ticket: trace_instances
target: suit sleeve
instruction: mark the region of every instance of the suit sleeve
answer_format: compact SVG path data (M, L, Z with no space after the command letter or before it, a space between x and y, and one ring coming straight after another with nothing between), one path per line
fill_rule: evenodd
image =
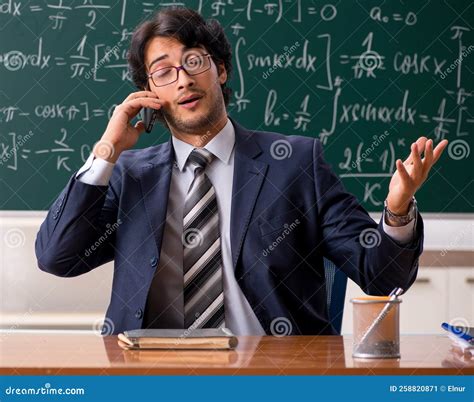
M39 268L44 271L62 277L74 277L85 273L114 259L115 234L121 222L118 218L118 211L120 188L120 175L115 167L109 185L94 185L83 183L73 175L64 189L49 210L47 215L38 232L35 244L35 251Z
M415 232L412 241L408 244L399 244L386 233L383 228L383 216L377 225L353 195L347 192L341 182L324 159L321 142L315 138L313 150L313 162L315 189L318 212L318 229L321 235L320 240L324 256L330 260L350 278L359 285L366 294L375 295L387 295L396 287L401 287L406 291L413 283L416 278L418 267L418 261L423 249L423 222L421 216L417 211Z

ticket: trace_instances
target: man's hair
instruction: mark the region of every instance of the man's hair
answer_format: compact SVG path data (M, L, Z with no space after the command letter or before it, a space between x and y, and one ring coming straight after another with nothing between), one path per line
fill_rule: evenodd
M155 37L175 38L187 47L195 47L204 46L216 64L223 62L227 73L227 83L232 73L232 51L231 46L220 23L214 19L205 20L197 11L182 7L169 7L154 14L152 18L140 24L135 30L132 36L128 57L129 69L133 83L141 90L146 86L148 81L145 63L145 49L147 42ZM232 90L224 83L221 88L225 105L227 106L231 98ZM168 128L160 110L157 118Z

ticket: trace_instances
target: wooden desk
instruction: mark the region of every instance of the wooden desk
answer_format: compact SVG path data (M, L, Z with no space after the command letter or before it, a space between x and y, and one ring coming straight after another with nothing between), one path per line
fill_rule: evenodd
M125 351L119 347L115 336L102 337L89 332L84 334L70 333L0 333L0 375L85 375L124 374L157 375L161 374L198 375L247 375L251 374L270 375L464 375L474 375L474 362L457 355L452 351L449 339L441 335L410 335L401 337L401 359L360 360L352 358L352 339L348 336L239 337L239 347L233 351Z

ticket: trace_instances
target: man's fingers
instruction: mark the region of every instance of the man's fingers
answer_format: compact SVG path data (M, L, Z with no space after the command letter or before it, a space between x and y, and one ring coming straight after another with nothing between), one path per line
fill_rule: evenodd
M420 154L420 151L417 145L417 143L413 143L411 147L411 152L412 150L411 156L413 163L415 174L417 174L420 172L422 165Z
M433 152L433 162L432 164L436 163L439 158L448 144L448 140L442 140L436 147Z
M160 105L164 104L164 100L158 98L144 97L138 97L140 98L133 99L126 102L123 102L122 105L130 105L133 107L138 107L141 105L157 105L162 106Z
M432 141L431 139L426 142L424 154L423 163L423 173L426 174L430 169L432 165L433 161L433 139Z
M137 131L138 134L142 133L145 129L145 125L143 121L141 120L137 122L136 122L134 126L134 127Z
M409 181L410 179L410 177L407 171L403 162L399 159L396 162L396 164L397 170L403 182L404 181Z
M139 98L131 100L123 103L118 107L126 113L129 119L131 119L136 116L143 107L146 107L155 109L159 109L162 107L163 101L156 98L150 98L142 97L144 98Z
M125 100L122 102L126 102L131 100L134 99L146 97L154 98L158 98L156 94L154 92L150 91L137 91L139 92L134 92L129 94Z
M419 137L415 143L417 147L418 154L421 154L425 147L426 141L427 143L427 138L425 137ZM414 156L412 152L410 152L409 156L405 159L404 163L405 165L409 165L414 163L413 156Z
M427 137L421 136L423 137L419 137L416 141L417 149L418 149L418 153L421 154L425 149L425 145L428 140Z

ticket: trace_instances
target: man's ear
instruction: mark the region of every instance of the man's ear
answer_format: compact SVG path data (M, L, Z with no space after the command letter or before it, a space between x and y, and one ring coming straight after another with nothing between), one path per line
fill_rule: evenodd
M227 71L226 71L224 62L220 62L217 66L218 70L218 75L219 73L218 79L220 83L220 84L224 84L227 80Z

